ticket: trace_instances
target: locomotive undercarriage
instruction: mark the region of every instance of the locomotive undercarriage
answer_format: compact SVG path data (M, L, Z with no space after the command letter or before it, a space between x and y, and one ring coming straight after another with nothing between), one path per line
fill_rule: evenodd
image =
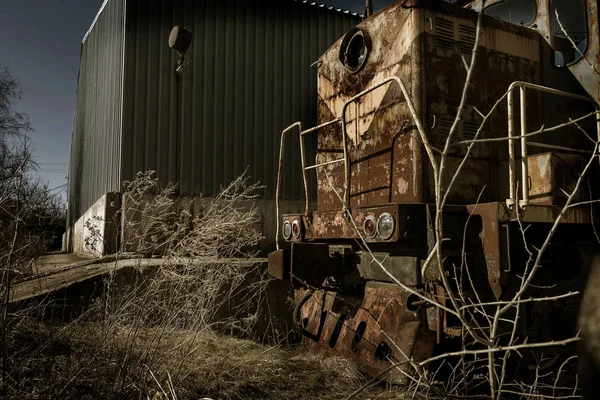
M341 212L283 216L301 223L301 231L289 249L282 249L269 255L269 268L272 275L281 279L289 279L295 288L296 305L294 319L308 344L318 349L355 359L365 372L392 381L405 382L406 360L421 361L454 343L452 339L466 334L458 318L427 302L419 294L451 307L435 258L427 259L435 243L433 227L434 205L393 205L353 211L353 218L340 218ZM539 249L560 211L560 206L530 205L518 215L503 203L492 203L448 207L443 216L444 236L442 251L445 272L454 295L462 305L509 300L518 291L529 254L526 249ZM594 236L593 213L587 208L572 208L565 213L552 242L546 251L542 265L524 298L554 296L583 290L591 259L598 246L589 239ZM575 335L579 296L570 296L557 301L525 303L521 306L517 334L538 341L560 340ZM384 211L391 212L398 220L394 234L395 242L382 243L358 237L357 221L363 216ZM558 362L566 350L562 348L555 352L545 349L546 364ZM513 330L512 323L501 323L496 336L501 338ZM473 325L489 330L483 317L464 314L481 321L472 320ZM514 311L507 314L505 318L514 318ZM496 309L490 305L490 315Z

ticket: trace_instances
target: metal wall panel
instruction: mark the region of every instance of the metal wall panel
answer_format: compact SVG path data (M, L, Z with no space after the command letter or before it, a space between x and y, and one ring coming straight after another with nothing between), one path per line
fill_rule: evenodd
M82 44L81 56L71 149L68 189L68 226L72 226L83 213L106 192L120 190L120 169L122 128L124 51L124 25L125 21L124 8L124 0L111 0L106 2Z
M122 166L122 180L132 179L137 171L156 170L162 182L179 181L182 194L213 195L247 168L252 180L265 184L264 198L274 198L281 130L298 119L307 126L316 124L316 72L309 67L332 44L358 21L359 17L292 0L221 0L217 1L191 0L127 0L125 83ZM303 199L298 138L289 136L283 185L283 199ZM189 67L178 84L173 70L178 57L168 46L169 32L174 25L182 25L192 31L192 45L188 53ZM312 149L307 155L307 162L314 163L315 137L308 140Z

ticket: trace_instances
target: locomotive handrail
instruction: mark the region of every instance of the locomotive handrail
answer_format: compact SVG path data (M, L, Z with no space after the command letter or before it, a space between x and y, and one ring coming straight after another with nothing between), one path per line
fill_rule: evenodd
M528 143L528 139L526 133L526 90L529 89L578 100L592 103L597 108L593 99L589 97L579 95L523 81L515 81L509 86L507 98L508 134L509 170L509 199L505 200L509 207L513 207L516 202L517 194L516 179L515 142L518 138L515 134L515 125L513 109L514 105L513 93L515 88L520 88L520 130L521 152L522 198L519 202L519 207L524 208L528 205L529 195L529 189L527 183L529 178L527 161L528 153L527 149ZM600 140L600 119L596 118L598 139ZM561 146L553 146L553 148L564 150L577 151L577 149L564 148ZM548 145L538 143L532 143L532 145L542 146L552 148Z
M283 166L283 162L284 148L285 142L284 140L287 133L296 127L298 127L299 131L302 132L302 123L298 121L283 130L281 136L280 149L278 170L276 190L276 200L275 198L276 206L276 237L275 239L276 247L279 251L279 241L280 217L279 213L280 195L281 173ZM306 208L306 212L308 212L308 196L306 196ZM303 163L305 158L302 158ZM305 189L306 187L306 181L305 183Z
M279 208L281 177L281 172L283 168L284 140L287 133L297 127L299 131L300 148L303 179L305 194L305 215L308 215L309 209L309 202L307 178L306 170L311 169L315 169L324 166L340 162L344 162L345 179L344 182L344 198L343 209L349 204L350 189L349 191L350 171L350 167L347 144L346 117L346 111L349 105L353 103L360 98L384 85L393 81L397 82L400 87L410 112L420 132L424 132L413 104L410 99L408 91L402 80L397 76L391 76L368 88L359 93L348 100L344 104L341 117L302 131L302 122L297 122L291 125L282 131L281 137L279 161L276 192L276 248L279 249L279 237L280 215ZM303 137L308 134L335 123L341 123L342 127L343 147L344 157L319 164L306 167L305 163L304 144Z

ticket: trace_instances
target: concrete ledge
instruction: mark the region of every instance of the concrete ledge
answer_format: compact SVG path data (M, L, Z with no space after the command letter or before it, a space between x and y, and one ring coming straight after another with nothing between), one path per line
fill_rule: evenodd
M156 211L153 210L152 215L148 215L148 209L144 210L145 216L140 210L144 209L144 204L150 204L153 200L153 196L145 196L143 200L134 204L130 199L124 197L122 203L121 225L122 251L127 252L136 252L145 243L160 242L160 238L150 237L141 237L140 232L152 230L147 228L153 219L164 218L169 215L175 222L184 211L190 215L190 225L195 216L203 213L207 203L211 202L215 198L203 197L181 197L171 207L165 208L157 207ZM262 251L269 251L274 250L276 246L275 238L277 225L276 216L276 206L274 200L258 200L248 201L246 206L249 210L253 205L257 210L259 217L259 228L263 236L259 246ZM304 201L291 201L281 200L280 205L280 215L286 214L303 213L305 205Z
M152 224L157 220L172 219L173 224L184 211L190 215L190 229L195 216L202 213L207 203L215 199L207 197L180 197L173 205L153 205L154 196L147 195L140 201L134 202L130 199L115 192L109 192L103 196L87 210L81 218L71 227L67 231L63 238L63 251L94 256L96 257L120 252L138 252L149 244L161 242L161 233L152 228ZM275 200L257 200L247 201L247 208L255 207L259 216L259 228L262 234L263 238L259 245L261 251L270 251L275 249L276 245L275 235L277 226ZM280 215L300 213L304 212L304 201L297 201L281 200L280 205ZM153 253L148 255L162 255L160 245Z

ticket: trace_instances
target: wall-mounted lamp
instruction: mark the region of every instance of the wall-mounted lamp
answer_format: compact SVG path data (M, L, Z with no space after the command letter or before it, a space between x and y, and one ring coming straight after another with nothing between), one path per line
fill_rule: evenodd
M169 47L179 53L180 58L176 65L175 70L176 75L180 75L184 72L186 68L184 64L185 59L185 55L190 46L192 38L191 31L180 26L176 26L172 28L169 37Z

